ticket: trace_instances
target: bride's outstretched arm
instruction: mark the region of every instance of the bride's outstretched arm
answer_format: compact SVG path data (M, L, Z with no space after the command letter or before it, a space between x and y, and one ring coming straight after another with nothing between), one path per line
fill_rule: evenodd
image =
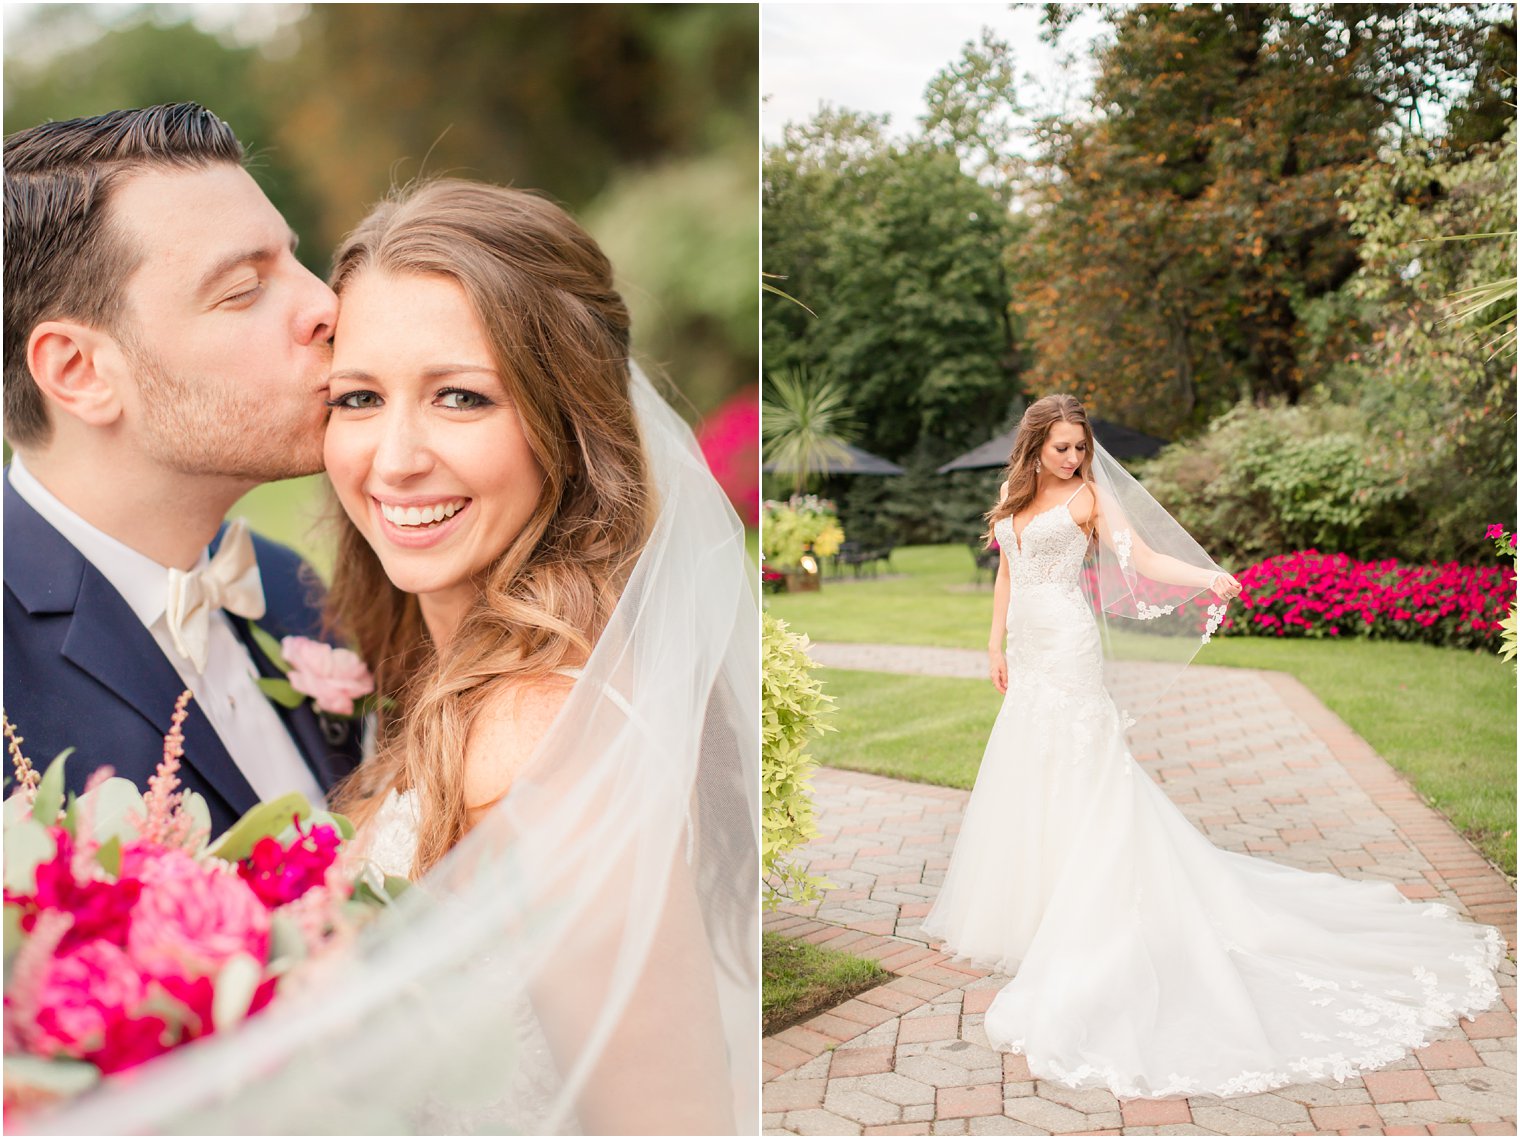
M1130 561L1137 573L1150 580L1183 587L1205 589L1213 588L1218 578L1230 576L1219 571L1194 566L1152 549L1132 527L1112 499L1105 495L1098 495L1095 509L1100 540L1123 562Z

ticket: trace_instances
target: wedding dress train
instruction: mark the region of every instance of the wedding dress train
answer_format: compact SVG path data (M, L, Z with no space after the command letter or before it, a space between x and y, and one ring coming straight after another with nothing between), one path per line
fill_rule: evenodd
M991 733L941 891L922 928L952 952L1014 976L985 1014L985 1031L993 1047L1025 1054L1033 1076L1076 1087L1101 1087L1125 1097L1252 1093L1302 1081L1347 1077L1392 1063L1445 1028L1490 1006L1499 996L1494 970L1505 949L1498 931L1463 919L1446 905L1410 903L1393 885L1303 871L1218 849L1190 823L1128 753L1119 712L1103 687L1099 630L1079 583L1088 538L1063 505L1034 516L1018 537L1009 518L994 528L1012 578L1007 643L1008 691Z

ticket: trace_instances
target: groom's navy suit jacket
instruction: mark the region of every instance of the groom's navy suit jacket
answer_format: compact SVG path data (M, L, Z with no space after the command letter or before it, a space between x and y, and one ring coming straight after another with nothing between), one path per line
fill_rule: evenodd
M40 771L64 748L74 748L65 765L67 787L78 794L94 769L106 764L144 789L162 756L162 747L183 682L155 640L107 579L13 489L2 473L4 485L4 562L3 701L6 714L24 740L22 751ZM181 784L205 797L216 836L259 800L197 703L192 700L185 726ZM252 539L266 598L266 614L257 624L277 639L289 635L320 635L319 586L302 578L300 557L289 549L256 536ZM307 700L294 710L272 705L321 785L326 790L356 765L360 754L359 721L319 719ZM282 676L254 643L246 621L233 617L231 622L263 676Z

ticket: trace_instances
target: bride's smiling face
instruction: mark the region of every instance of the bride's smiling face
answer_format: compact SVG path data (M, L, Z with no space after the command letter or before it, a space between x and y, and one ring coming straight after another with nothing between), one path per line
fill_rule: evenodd
M374 550L390 580L401 590L420 595L430 628L443 613L456 622L475 595L477 577L507 548L536 510L545 474L532 452L518 412L498 374L486 335L462 288L449 277L388 272L373 268L362 271L343 288L330 383L331 417L325 437L325 467L346 512Z

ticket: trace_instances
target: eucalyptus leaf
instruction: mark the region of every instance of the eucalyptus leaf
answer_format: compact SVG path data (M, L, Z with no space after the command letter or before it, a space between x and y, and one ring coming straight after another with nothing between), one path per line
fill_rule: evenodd
M298 792L292 792L277 799L260 804L249 811L214 843L208 847L206 853L210 856L233 862L246 858L260 838L277 836L289 826L292 816L309 817L313 810L306 798Z
M227 1030L246 1017L262 975L260 964L251 955L239 953L229 959L219 971L215 979L212 1006L212 1016L215 1029L219 1032Z
M307 698L293 687L288 680L276 678L260 678L257 683L260 689L271 699L286 708L296 708Z
M122 857L122 842L120 836L113 836L100 845L96 853L96 860L101 867L113 876L119 876Z
M83 1061L60 1059L46 1059L28 1054L7 1052L4 1063L6 1099L8 1103L19 1089L31 1089L64 1099L72 1098L86 1091L101 1079L100 1069Z
M6 830L31 816L31 806L20 793L6 797L3 804L3 825Z
M355 829L350 820L344 815L334 812L327 812L327 818L338 831L339 835L345 842L350 840L354 837Z
M271 919L270 961L272 967L277 963L283 968L290 964L304 959L307 955L306 941L293 921L287 916L276 914Z
M51 824L56 821L64 802L65 761L74 748L69 748L59 754L48 767L39 784L33 803L33 818L45 824Z
M130 781L121 777L111 777L86 795L93 805L93 833L96 840L103 843L114 837L125 843L139 837L138 827L146 813L142 792Z
M187 790L184 794L180 809L188 814L193 822L192 832L208 836L211 832L211 815L205 798L197 792Z
M57 853L56 841L46 826L33 817L6 828L4 839L4 885L11 893L30 894L35 890L35 872L39 865L52 859Z

